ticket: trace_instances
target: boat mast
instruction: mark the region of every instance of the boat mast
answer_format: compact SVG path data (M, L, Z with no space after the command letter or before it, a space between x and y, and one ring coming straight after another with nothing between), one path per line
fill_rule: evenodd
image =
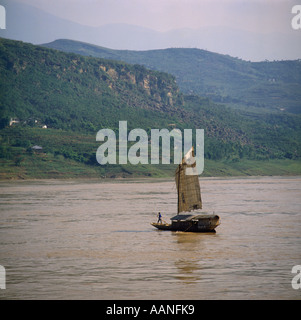
M178 189L177 187L178 191L177 189L178 193L178 197L177 210L177 214L179 214L179 210L180 202L179 204L180 190L180 175L181 165L179 165L178 168Z

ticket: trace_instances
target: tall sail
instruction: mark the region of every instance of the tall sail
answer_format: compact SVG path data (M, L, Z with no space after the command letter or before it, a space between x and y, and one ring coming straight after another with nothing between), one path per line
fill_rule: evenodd
M178 214L181 212L189 212L193 210L200 209L202 208L202 204L199 181L197 171L195 167L197 163L190 164L192 161L192 157L194 157L194 151L192 146L189 152L185 155L181 163L176 170L175 179L178 192ZM193 175L189 175L185 174L186 168L191 168L196 173Z

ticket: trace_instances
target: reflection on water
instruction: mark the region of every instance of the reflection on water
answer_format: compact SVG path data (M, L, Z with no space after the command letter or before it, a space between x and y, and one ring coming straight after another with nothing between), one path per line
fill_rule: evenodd
M201 248L202 243L201 242L201 237L197 236L193 233L176 232L171 234L176 237L176 241L178 248L179 252L184 252L183 257L181 256L175 261L175 265L177 269L177 271L175 275L175 279L182 280L184 283L189 284L201 279L199 270L200 270L199 262L200 258L198 252ZM210 237L214 233L206 233L206 235Z
M6 268L6 290L0 290L0 299L301 299L301 290L291 289L292 267L301 263L301 211L301 178L262 178L201 179L202 195L205 212L220 214L221 224L214 233L205 234L159 231L149 224L156 219L157 211L163 212L163 219L167 221L175 214L177 203L174 181L153 180L101 182L97 181L59 181L53 180L39 181L1 182L0 207L0 264Z

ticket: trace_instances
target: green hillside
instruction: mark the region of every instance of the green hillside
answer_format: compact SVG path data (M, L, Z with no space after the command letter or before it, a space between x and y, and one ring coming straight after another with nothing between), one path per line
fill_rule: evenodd
M162 72L147 69L143 66L61 52L55 50L16 41L0 39L0 146L1 178L56 178L85 177L170 176L173 172L175 165L110 165L102 166L97 163L95 155L100 143L96 141L96 133L103 128L112 128L118 136L118 125L120 120L127 120L129 129L142 128L149 134L151 129L173 128L186 129L201 128L205 130L205 175L272 174L301 174L301 116L284 113L267 113L261 114L236 111L221 105L216 104L207 98L181 93L173 76ZM40 150L31 149L35 144L43 148ZM10 125L10 119L15 119L16 123Z
M69 40L57 40L44 46L67 52L72 52L84 55L124 61L130 63L143 65L150 69L163 71L174 75L182 92L186 94L195 94L209 97L216 102L224 103L232 107L259 110L283 110L295 113L301 113L301 60L292 61L250 62L224 55L197 49L175 48L160 50L139 51L121 50L113 50L85 43Z
M167 112L171 115L181 113L182 97L172 76L165 73L150 71L139 65L131 65L100 59L94 59L72 54L67 54L24 43L1 39L0 43L1 93L1 110L10 117L15 117L28 122L32 119L36 119L50 127L58 129L89 131L94 132L102 127L118 125L119 119L126 119L130 112L134 127L153 124L156 119L160 123L164 117L163 112Z

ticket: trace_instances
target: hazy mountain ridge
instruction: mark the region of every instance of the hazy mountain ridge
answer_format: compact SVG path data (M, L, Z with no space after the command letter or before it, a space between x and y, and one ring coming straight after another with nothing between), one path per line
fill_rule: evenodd
M196 29L180 29L161 32L143 27L126 24L109 24L96 27L85 26L47 13L30 5L18 3L12 0L2 0L1 4L5 6L7 13L7 30L0 30L0 37L28 42L36 44L50 42L61 38L77 40L116 49L147 50L177 47L199 48L230 55L236 57L254 61L292 59L300 59L301 41L301 34L292 29L288 22L288 29L282 33L276 32L267 34L250 32L246 30L229 28L225 26L215 27L207 27Z

